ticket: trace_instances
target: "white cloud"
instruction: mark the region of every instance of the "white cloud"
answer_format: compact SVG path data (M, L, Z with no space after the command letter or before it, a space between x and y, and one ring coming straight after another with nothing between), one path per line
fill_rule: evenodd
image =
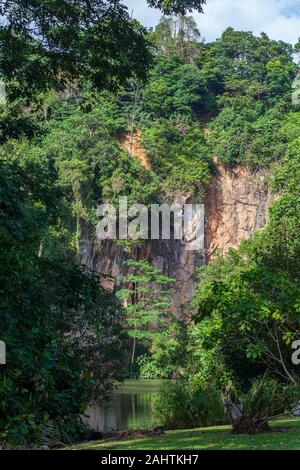
M239 30L252 31L257 34L263 31L268 34L271 38L284 41L295 44L300 36L300 0L207 0L207 4L204 8L204 14L194 14L201 32L208 42L220 36L227 27L231 26ZM134 17L147 26L155 26L161 16L159 11L148 8L146 0L124 0L124 3L128 6L129 10L134 10Z
M157 24L162 14L158 10L152 9L148 6L146 0L123 0L123 2L128 8L130 15L133 10L133 17L140 21L144 26L151 27L155 27Z

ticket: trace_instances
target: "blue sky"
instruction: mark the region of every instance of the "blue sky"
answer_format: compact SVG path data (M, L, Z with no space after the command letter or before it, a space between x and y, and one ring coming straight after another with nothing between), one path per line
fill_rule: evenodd
M237 29L247 31L253 31L256 35L262 31L266 32L271 38L284 41L295 44L300 36L300 0L207 0L207 4L204 8L204 14L193 14L196 20L199 28L206 41L210 41L219 37L226 27L231 26ZM148 7L146 0L123 0L123 3L128 6L129 10L133 12L133 16L146 26L155 26L161 16L158 11Z

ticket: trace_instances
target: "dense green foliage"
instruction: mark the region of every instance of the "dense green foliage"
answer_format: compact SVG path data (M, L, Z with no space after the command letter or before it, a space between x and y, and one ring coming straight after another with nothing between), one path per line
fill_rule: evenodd
M120 0L64 1L57 0L25 1L14 0L1 2L0 14L5 20L0 28L0 75L5 78L7 90L10 99L35 98L43 91L64 86L75 79L88 80L99 89L108 88L114 90L125 84L128 79L134 76L145 81L151 60L145 29L137 22L131 20L127 9ZM201 12L204 1L185 0L149 1L149 5L161 10L166 14L182 14L195 8Z
M219 423L226 422L226 417L222 403L220 391L212 385L202 388L199 384L191 383L182 379L171 381L166 383L162 391L159 395L154 406L154 414L159 422L164 424L167 429L179 429L191 427L210 426Z
M291 406L294 402L295 398L299 398L299 391L293 386L284 384L266 375L259 377L252 381L249 390L244 394L242 394L240 400L243 405L241 419L235 419L232 423L234 432L243 433L257 433L269 430L269 421L289 411ZM230 391L231 396L235 392Z
M209 131L201 137L202 141L195 154L189 149L191 170L186 172L184 161L178 168L184 171L170 182L173 187L189 188L199 194L199 190L208 181L212 169L210 157L216 156L227 165L245 164L254 169L268 168L271 173L270 190L281 195L269 208L269 224L251 240L243 243L239 250L232 250L226 258L219 258L199 272L199 286L192 306L199 310L194 318L196 324L189 327L184 341L187 360L184 367L180 367L180 361L172 359L173 372L169 370L169 378L173 373L185 380L177 385L167 385L156 405L167 426L187 426L193 422L192 413L195 398L188 391L196 381L199 397L206 393L212 382L219 400L222 386L234 381L248 407L249 419L244 428L260 429L254 418L259 411L266 417L265 424L271 416L266 407L276 406L275 396L283 398L280 381L296 384L299 380L299 368L292 363L292 342L297 339L300 330L299 317L299 232L299 131L299 114L295 107L293 113L291 99L297 68L292 59L292 48L286 44L269 40L264 34L259 37L229 29L214 43L202 45L187 59L178 53L177 39L168 33L171 24L161 24L162 31L159 46L168 57L159 56L150 83L144 93L144 107L156 121L145 129L143 142L154 167L166 175L165 188L183 153L177 142L168 152L166 143L173 143L176 128L184 129L184 145L188 144L190 126L199 129L199 120ZM266 371L276 379L268 379L265 390L268 398L265 408L255 409L254 384L248 392L251 382ZM287 399L277 413L291 409L292 402ZM217 406L212 404L209 408L212 418L218 417ZM186 78L194 78L181 87L180 82L186 71ZM171 155L173 168L167 167ZM165 349L158 347L157 352L164 351L167 357ZM185 173L189 177L184 184ZM193 176L198 184L194 187Z
M291 45L228 28L216 42L204 44L192 17L164 17L154 32L148 33L136 22L132 21L120 1L52 2L2 2L0 13L7 18L0 30L0 75L6 86L6 101L0 102L0 197L1 321L0 338L7 344L7 366L0 369L0 437L22 444L52 432L61 441L81 431L80 417L92 399L106 396L124 363L131 362L127 346L134 338L131 360L135 359L137 338L140 344L137 361L141 377L181 378L162 393L157 409L170 427L208 424L224 418L220 405L221 387L231 381L251 400L245 391L253 380L266 371L277 381L297 383L300 371L291 362L291 344L299 332L300 210L299 190L300 124L299 108L291 103L297 69ZM172 200L179 192L201 202L215 167L212 159L217 156L226 165L246 165L254 169L267 168L270 173L270 188L279 196L270 207L268 225L251 239L199 272L199 283L194 301L195 321L188 324L169 315L171 279L144 261L131 261L132 272L125 276L119 298L127 303L120 314L113 295L105 293L99 285L102 278L79 266L82 238L93 235L96 227L96 206L103 202L117 203L119 196L127 196L129 203L148 204ZM196 5L201 12L203 1L148 1L167 14L184 14ZM148 166L125 147L128 139L133 147L134 136L140 136ZM145 82L153 58L153 66Z
M0 15L7 18L0 30L0 42L1 46L0 63L1 74L6 80L8 94L12 100L24 96L31 98L48 89L69 83L73 78L83 78L90 81L98 88L108 87L114 89L135 74L140 78L145 79L150 57L144 35L145 31L138 23L131 21L126 8L118 1L105 0L83 1L27 1L1 2Z
M144 355L142 355L138 358L139 372L141 378L146 379L154 378L165 379L175 379L181 376L186 366L188 359L188 352L186 346L188 339L187 329L184 321L176 319L174 315L169 318L168 324L164 326L163 330L156 333L153 337L150 346Z
M255 37L250 33L236 32L229 28L220 39L203 51L198 62L204 69L210 71L221 88L221 93L218 93L217 100L219 114L211 123L210 141L214 152L227 164L243 163L256 167L262 167L283 156L283 145L285 141L278 138L278 132L282 125L282 118L290 109L292 84L296 75L297 67L292 60L292 47L282 42L271 41L266 35L262 34L260 38Z
M55 173L50 161L44 160L41 152L35 151L27 152L26 144L6 146L1 149L1 216L0 227L1 239L0 246L1 268L1 338L7 345L7 365L1 367L0 386L1 393L0 410L0 436L21 444L37 439L40 433L54 432L58 440L65 440L68 435L76 435L80 426L79 415L94 397L107 393L111 386L111 379L116 372L119 345L117 333L119 326L120 317L110 297L99 288L97 277L74 264L71 259L57 252L46 254L43 250L43 243L47 244L48 232L60 228L53 221L61 215L58 194L54 178Z
M172 14L172 13L177 14L184 15L188 11L196 10L202 13L202 5L206 3L206 0L147 0L148 4L153 7L161 9L165 15Z
M299 284L299 250L300 246L299 233L299 181L299 112L285 116L285 124L281 131L290 142L286 147L286 153L281 162L275 165L270 183L274 191L282 194L270 207L268 226L257 234L252 240L243 243L239 250L232 250L225 259L220 258L212 263L200 273L200 284L194 300L199 310L197 320L209 322L214 326L209 333L207 340L208 348L212 344L218 344L238 377L245 379L252 368L250 362L261 364L260 368L269 370L286 380L293 382L299 377L298 368L293 365L291 359L291 343L299 337L299 301L300 297ZM249 362L250 370L246 369Z

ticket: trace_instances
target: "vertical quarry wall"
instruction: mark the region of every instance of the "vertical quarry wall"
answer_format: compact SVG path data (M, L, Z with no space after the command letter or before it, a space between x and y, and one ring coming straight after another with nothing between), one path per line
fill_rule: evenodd
M261 228L266 224L267 208L274 197L269 193L267 181L269 176L265 171L253 172L245 168L240 166L230 170L215 159L216 169L216 173L213 177L206 193L205 204L206 219L205 238L205 258L208 263L217 253L225 254L230 247L237 247L241 241L249 238L257 229Z
M219 253L225 254L230 247L237 247L241 241L250 237L254 231L264 226L266 222L267 208L273 197L269 193L267 183L268 175L264 172L252 172L242 167L229 169L215 159L216 171L207 189L204 203L205 207L205 234L204 251L190 251L185 248L187 243L175 240L155 240L136 246L129 252L122 245L112 241L99 242L96 238L88 237L81 241L81 262L96 272L106 275L102 282L105 289L113 292L120 282L120 277L128 272L125 262L128 258L146 259L155 266L161 268L165 274L176 279L172 296L173 310L181 319L190 316L188 304L194 292L196 279L197 267L208 262ZM181 196L181 202L185 202Z

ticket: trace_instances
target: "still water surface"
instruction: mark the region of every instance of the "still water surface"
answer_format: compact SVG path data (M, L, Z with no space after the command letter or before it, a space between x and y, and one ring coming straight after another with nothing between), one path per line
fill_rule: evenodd
M153 380L140 379L136 380L128 380L116 390L114 392L110 401L104 403L100 403L90 408L87 413L89 417L89 425L96 431L103 431L107 432L138 428L146 428L158 423L154 423L152 408L153 403L162 385L162 381L158 380Z

